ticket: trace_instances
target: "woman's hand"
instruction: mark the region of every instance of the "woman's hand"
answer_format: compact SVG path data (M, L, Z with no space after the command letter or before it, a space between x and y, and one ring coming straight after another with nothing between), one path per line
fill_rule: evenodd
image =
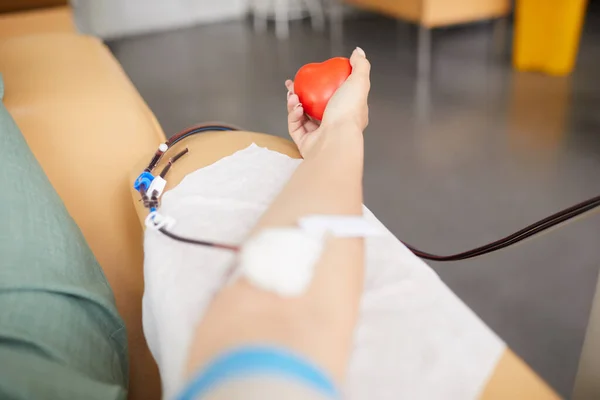
M298 97L294 92L293 81L287 80L285 84L288 90L287 100L288 118L288 128L290 135L298 147L301 154L305 159L317 144L323 142L325 136L336 141L339 136L343 141L344 135L361 134L368 124L368 106L367 101L370 88L370 64L361 48L356 48L350 58L352 73L334 94L327 104L322 121L319 123L311 119L306 115Z

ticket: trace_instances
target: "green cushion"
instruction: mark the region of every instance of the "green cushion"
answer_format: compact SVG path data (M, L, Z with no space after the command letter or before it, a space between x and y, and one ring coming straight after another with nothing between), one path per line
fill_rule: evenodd
M15 123L1 101L4 91L4 86L0 75L0 377L0 399L120 399L126 397L128 373L125 327L116 309L113 294L103 273L81 233L33 155Z

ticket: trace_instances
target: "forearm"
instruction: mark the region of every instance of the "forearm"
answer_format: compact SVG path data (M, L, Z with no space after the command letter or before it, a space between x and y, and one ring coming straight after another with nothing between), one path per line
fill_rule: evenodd
M299 218L310 214L361 215L362 205L363 141L361 133L349 133L347 141L333 137L321 146L322 148L316 151L314 155L303 162L271 206L260 220L256 230L267 227L296 225ZM344 132L336 132L331 136L343 136Z
M321 258L316 267L313 280L306 292L298 297L286 298L260 289L241 279L223 289L215 298L209 307L196 333L188 365L188 373L192 373L216 355L227 349L249 343L265 343L283 346L307 357L328 372L339 382L343 379L350 349L362 286L363 272L363 239L333 239L327 241ZM362 211L362 192L363 146L361 132L345 132L341 129L334 132L322 132L324 141L298 168L277 198L258 223L255 231L273 227L295 226L300 217L311 214L360 215Z

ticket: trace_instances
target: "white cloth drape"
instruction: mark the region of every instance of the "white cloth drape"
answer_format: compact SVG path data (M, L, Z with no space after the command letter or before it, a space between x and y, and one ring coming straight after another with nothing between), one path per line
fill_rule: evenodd
M352 400L436 400L466 400L478 398L506 346L439 278L431 268L415 256L365 208L365 217L383 230L386 234L366 239L366 275L361 310L349 372L344 390L344 398ZM145 290L143 302L143 322L148 344L159 366L166 399L172 398L183 383L182 371L195 327L214 293L221 285L228 266L235 261L231 252L177 242L148 228L145 238ZM177 220L170 229L183 236L234 244L241 243L270 203L279 192L300 162L278 153L254 145L186 176L179 185L164 195L160 212Z

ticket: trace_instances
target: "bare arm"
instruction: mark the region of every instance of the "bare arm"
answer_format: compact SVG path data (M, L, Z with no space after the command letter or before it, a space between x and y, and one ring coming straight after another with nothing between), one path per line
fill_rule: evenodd
M330 239L315 271L314 279L306 292L299 297L284 298L253 286L243 279L223 289L213 300L196 332L188 364L188 374L193 373L215 356L228 349L242 345L259 343L283 346L310 359L326 371L338 382L343 381L355 326L363 278L363 239ZM363 53L356 50L352 57L353 73L330 101L321 126L312 126L303 114L301 106L297 106L297 96L292 95L288 101L290 131L305 159L259 223L256 230L272 227L296 225L299 218L308 214L360 215L362 211L363 131L367 123L367 98L369 87L369 65Z

